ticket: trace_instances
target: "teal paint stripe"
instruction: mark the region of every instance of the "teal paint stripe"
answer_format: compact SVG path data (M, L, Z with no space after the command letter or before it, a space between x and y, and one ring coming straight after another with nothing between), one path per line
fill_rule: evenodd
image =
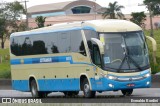
M35 58L31 58L17 59L11 59L10 61L11 65L15 65L26 64L34 64L49 63L56 63L65 62L69 62L71 64L84 64L93 66L93 64L92 63L82 62L73 62L72 57L70 56L56 56L52 57L47 57ZM21 63L21 60L23 60L23 63Z

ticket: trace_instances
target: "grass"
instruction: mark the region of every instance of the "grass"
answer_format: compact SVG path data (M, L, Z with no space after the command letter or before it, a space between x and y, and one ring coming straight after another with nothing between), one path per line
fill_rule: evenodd
M11 72L10 69L11 71L10 67L10 63L8 55L9 57L9 49L0 49L0 57L2 57L2 63L0 63L0 78L11 78Z
M160 29L158 30L154 30L154 37L157 42L157 51L156 53L157 57L156 55L157 63L159 63L155 65L154 63L153 65L152 52L152 46L150 41L147 41L149 49L150 58L150 62L152 71L152 74L154 74L158 72L160 72ZM6 57L6 55L9 55L9 49L0 49L0 56L2 56L2 60L3 60L1 64L0 65L0 78L11 78L11 74L10 69L11 71L10 66L9 57ZM144 31L145 35L149 36L150 35L150 31L148 30L146 30Z

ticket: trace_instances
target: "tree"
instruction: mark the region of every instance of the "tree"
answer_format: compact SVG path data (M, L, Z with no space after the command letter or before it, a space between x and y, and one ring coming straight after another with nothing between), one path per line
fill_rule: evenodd
M108 8L105 8L107 10L102 14L103 18L106 18L108 15L110 19L116 19L118 17L118 18L124 18L124 16L123 13L121 11L122 8L124 8L124 6L121 6L121 5L117 5L118 2L116 1L114 3L109 3ZM116 16L118 16L116 17Z
M17 28L19 27L17 23L19 18L20 18L20 14L23 14L24 12L24 7L18 2L16 1L12 3L1 3L0 6L0 35L1 43L1 47L4 48L4 44L7 38L9 38L10 33L13 32L14 32L15 29L19 29Z
M132 18L129 20L131 21L138 25L142 27L143 24L144 26L144 21L146 20L146 16L144 12L132 12L131 14Z
M160 0L144 0L144 4L148 6L147 7L149 10L150 8L153 13L153 15L160 15Z
M35 20L39 28L44 27L44 25L46 17L41 16L37 16Z
M153 26L152 17L155 15L159 15L160 13L160 1L158 0L145 0L143 1L146 6L147 6L149 12L150 20L150 28L151 26L150 35L151 37L155 37L154 36L153 32L154 34L153 30Z

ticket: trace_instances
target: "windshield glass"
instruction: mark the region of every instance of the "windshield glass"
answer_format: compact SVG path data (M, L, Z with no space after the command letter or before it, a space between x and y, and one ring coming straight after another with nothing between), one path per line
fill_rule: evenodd
M104 66L106 70L122 72L138 71L142 71L144 68L149 66L148 51L144 36L143 32L141 31L137 32L133 32L119 33L108 33L99 34L101 35L99 36L104 38L104 45L105 53L103 59L104 57Z

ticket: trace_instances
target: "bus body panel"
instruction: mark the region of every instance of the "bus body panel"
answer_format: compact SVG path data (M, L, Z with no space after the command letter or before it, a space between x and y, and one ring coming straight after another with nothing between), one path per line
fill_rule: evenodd
M118 26L118 20L115 25L111 25L111 22L115 22L113 20L106 22L103 20L98 20L94 21L89 21L83 24L83 22L79 22L71 24L57 25L45 28L37 29L31 31L21 32L15 33L11 35L11 39L16 38L23 36L37 36L38 39L38 34L44 34L44 39L47 38L47 34L51 34L67 32L71 33L73 31L81 31L82 40L84 44L84 47L86 51L86 56L79 53L74 52L70 53L64 53L46 54L30 55L20 56L16 56L10 52L11 58L11 67L12 81L12 85L13 89L23 91L30 91L30 86L29 81L30 77L34 77L37 83L38 89L40 91L80 91L80 79L81 75L85 75L89 81L90 87L92 91L109 91L127 89L142 88L146 88L150 87L151 77L145 78L141 80L133 81L125 81L123 82L111 80L106 77L108 75L112 75L120 77L126 77L139 76L143 77L145 74L150 73L150 69L139 72L125 73L118 73L106 71L103 70L97 66L92 62L86 38L84 34L83 35L83 30L95 31L95 33L102 32L119 32L134 31L141 30L141 28L134 24L125 21L121 21L119 25L124 25L124 29ZM127 84L133 84L136 85L128 88ZM108 85L111 83L112 87ZM61 40L58 44L62 43ZM75 35L78 33L74 33ZM112 28L115 27L115 29Z

